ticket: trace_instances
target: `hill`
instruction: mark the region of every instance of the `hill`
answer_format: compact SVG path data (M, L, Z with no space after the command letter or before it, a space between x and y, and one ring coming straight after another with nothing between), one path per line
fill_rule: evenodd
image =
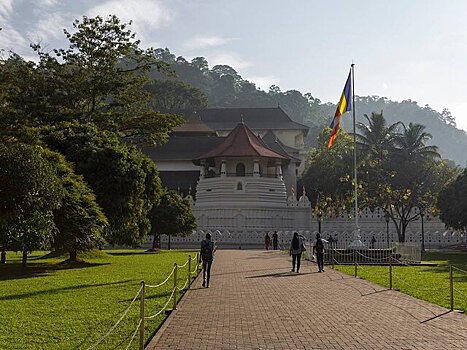
M199 89L207 95L210 107L273 107L279 105L296 121L311 127L306 141L308 146L314 146L317 135L321 129L329 124L334 114L336 106L331 103L324 103L310 93L303 93L297 90L282 91L278 86L273 85L267 92L257 88L255 84L242 78L232 67L225 65L219 65L209 68L207 60L203 57L197 57L189 61L180 56L177 57L167 49L156 49L156 57L168 63L182 81ZM413 122L425 125L428 131L433 135L432 144L437 145L443 158L450 159L462 166L467 166L467 132L456 128L455 119L446 108L441 113L427 106L422 107L415 101L408 99L401 102L392 101L384 97L374 96L361 97L357 95L356 100L357 121L364 121L363 115L383 111L385 118L391 123L401 121L406 124ZM151 72L151 78L158 80L163 80L168 78L157 72ZM351 123L350 118L343 118L343 127L349 130ZM340 92L336 90L336 101Z

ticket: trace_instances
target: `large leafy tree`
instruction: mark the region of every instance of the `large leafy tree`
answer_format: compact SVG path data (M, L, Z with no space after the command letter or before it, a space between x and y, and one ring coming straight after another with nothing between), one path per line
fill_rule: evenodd
M165 234L172 236L186 236L192 233L192 231L196 229L196 222L191 209L189 202L173 191L165 190L162 195L159 204L153 207L149 215L151 222L151 233L154 237L153 244L153 250L157 249L156 244L160 235Z
M440 218L447 226L457 230L467 231L467 169L464 169L463 173L457 177L457 179L450 184L443 190L440 193L438 202L440 213Z
M66 159L74 164L76 173L82 175L95 194L97 202L102 208L109 221L109 227L105 237L109 243L123 245L138 245L144 241L150 229L150 223L147 216L149 211L158 200L161 190L161 184L155 164L134 146L124 143L115 133L99 130L94 124L65 123L42 130L42 139L50 148L65 155Z
M312 202L313 207L320 211L340 212L348 210L352 205L353 196L352 181L352 166L353 162L352 143L352 139L344 130L340 130L339 136L331 149L328 149L327 145L330 135L330 129L324 129L318 137L318 146L310 150L302 180L306 188Z
M69 261L77 261L77 254L101 246L105 243L103 236L104 230L107 225L107 220L96 201L94 194L84 180L82 176L75 174L70 164L64 158L61 154L49 151L47 155L48 160L55 168L59 179L63 188L63 196L61 206L54 211L54 223L56 227L56 231L53 238L53 246L57 249L63 249L69 253Z
M16 122L36 126L66 121L92 122L100 128L118 133L121 137L134 142L163 143L173 127L180 125L182 121L179 117L159 112L151 108L150 101L151 96L144 88L148 82L147 73L151 68L168 74L167 64L156 59L151 49L143 50L139 47L139 42L129 28L131 23L122 23L115 15L104 18L98 16L93 18L83 17L82 21L76 20L73 24L74 32L64 31L69 41L69 48L44 52L40 45L33 45L39 56L39 63L24 61L21 57L14 55L0 62L0 76L5 78L0 84L6 93L1 96L4 110L2 119L14 126Z
M28 253L35 249L46 248L50 243L54 230L54 219L53 212L60 207L63 196L63 190L55 168L48 160L46 152L43 148L19 143L0 145L0 240L3 247L8 247L22 252L22 262L23 270L26 266Z
M384 209L395 225L400 243L404 242L407 228L410 222L420 219L420 208L435 214L437 210L436 201L439 192L452 178L456 172L455 168L449 166L447 162L440 160L436 146L426 145L431 136L425 129L423 125L410 123L407 128L403 123L396 123L388 127L382 115L373 114L367 126L360 125L360 133L357 137L366 161L359 168L360 179L363 183L361 191L361 204L370 207L380 207ZM402 126L402 132L398 132L397 128L398 124Z

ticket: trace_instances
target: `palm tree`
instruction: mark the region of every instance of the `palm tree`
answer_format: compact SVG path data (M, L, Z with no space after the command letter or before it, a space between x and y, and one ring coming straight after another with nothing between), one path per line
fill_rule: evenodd
M396 136L394 140L398 156L407 161L414 161L428 159L440 158L437 146L427 146L426 142L432 138L431 134L425 131L425 125L410 123L407 128L403 123L399 123L402 125L403 129L402 133Z
M398 127L400 122L395 123L387 127L387 122L383 116L383 112L380 113L372 112L371 117L365 114L364 116L368 122L368 125L360 122L356 126L360 130L360 134L356 134L357 146L369 157L375 159L380 164L387 154L394 146L394 141L397 135Z

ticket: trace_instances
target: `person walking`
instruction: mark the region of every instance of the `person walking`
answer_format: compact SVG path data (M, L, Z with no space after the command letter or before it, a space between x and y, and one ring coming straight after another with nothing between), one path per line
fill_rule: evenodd
M208 288L209 288L210 278L210 273L212 264L214 257L214 244L209 233L207 233L205 239L201 243L201 247L200 254L202 259L203 267L203 281L202 286Z
M320 236L319 232L317 235L316 233L316 240L313 249L313 254L316 255L318 267L319 272L324 272L324 243Z
M265 249L268 250L269 250L269 248L271 241L270 237L268 233L268 231L265 236Z
M277 231L274 231L273 235L272 236L273 246L273 250L277 250L278 248L278 236Z
M303 243L302 239L299 235L298 232L294 232L293 238L291 242L291 247L290 245L289 253L292 257L292 272L296 272L299 273L300 267L301 256L303 249Z

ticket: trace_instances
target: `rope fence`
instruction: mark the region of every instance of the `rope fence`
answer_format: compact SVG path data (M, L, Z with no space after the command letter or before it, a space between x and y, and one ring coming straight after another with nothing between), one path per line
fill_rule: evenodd
M138 349L144 350L145 326L145 321L153 320L167 310L172 301L172 310L176 310L178 299L177 292L181 292L189 288L193 280L198 274L202 265L199 253L198 252L194 258L190 254L187 260L184 264L179 266L175 262L171 271L165 279L165 280L160 283L153 285L146 284L142 280L140 288L127 307L113 326L98 340L90 346L87 350L93 350L105 340L119 325L126 316L139 297L140 299L140 310L139 321L134 331L126 348L126 350L130 349L139 331L139 345ZM170 281L173 278L173 286L171 289L171 293L168 299L159 311L149 316L146 316L145 304L146 300L145 294L146 288L153 289L161 287ZM178 276L179 270L185 268L187 266L186 277ZM178 285L181 280L185 281L181 289ZM192 265L195 268L192 270Z

